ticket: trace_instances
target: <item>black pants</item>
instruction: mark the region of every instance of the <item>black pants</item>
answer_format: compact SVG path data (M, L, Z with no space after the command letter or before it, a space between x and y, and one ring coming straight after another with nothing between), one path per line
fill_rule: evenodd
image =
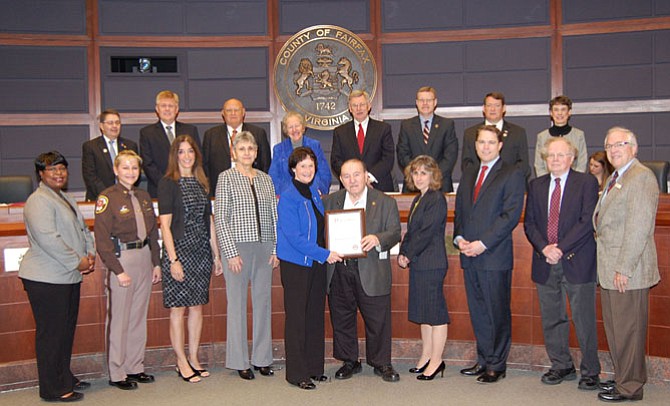
M36 326L35 345L39 384L40 397L47 399L54 399L72 391L77 379L71 372L70 367L74 337L78 314L80 294L80 283L72 284L52 284L22 279L23 284L30 302Z
M511 311L510 307L512 270L484 270L469 268L464 270L464 278L466 294L473 331L476 339L478 363L485 366L487 370L500 372L506 370L506 363L511 346Z
M329 294L329 300L330 314L333 327L333 356L339 360L353 362L358 360L359 356L357 326L357 308L359 309L365 325L366 339L366 359L368 364L375 367L379 367L391 364L391 305L390 294L379 296L368 296L362 287L357 264L352 261L351 265L347 266L337 263L331 282Z
M296 384L302 381L309 380L309 376L321 376L324 372L325 333L324 319L326 288L326 272L325 265L314 262L312 267L305 267L284 261L280 261L281 279L284 291L285 329L286 379L289 383Z

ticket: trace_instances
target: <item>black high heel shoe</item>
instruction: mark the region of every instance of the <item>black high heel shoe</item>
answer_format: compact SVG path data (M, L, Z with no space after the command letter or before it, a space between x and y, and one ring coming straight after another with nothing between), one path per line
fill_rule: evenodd
M205 377L209 377L210 375L209 371L206 369L196 369L188 360L188 363L191 368L198 376Z
M428 381L429 380L433 380L438 373L440 373L442 378L444 375L444 371L446 367L446 366L443 360L441 363L435 371L430 375L424 375L423 373L417 376L418 381L419 380L424 380Z
M422 367L418 368L414 367L409 369L409 372L412 373L423 373L429 364L430 362L430 360L428 360Z
M193 375L187 377L182 374L178 365L177 365L175 369L179 377L183 379L186 382L193 383L197 383L201 381L201 379L197 372L194 371Z

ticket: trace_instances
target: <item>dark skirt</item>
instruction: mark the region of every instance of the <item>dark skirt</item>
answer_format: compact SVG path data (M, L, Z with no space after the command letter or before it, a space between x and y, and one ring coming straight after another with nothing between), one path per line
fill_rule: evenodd
M448 311L443 289L443 283L447 271L444 269L426 270L418 270L410 269L408 319L416 324L441 325L450 323Z

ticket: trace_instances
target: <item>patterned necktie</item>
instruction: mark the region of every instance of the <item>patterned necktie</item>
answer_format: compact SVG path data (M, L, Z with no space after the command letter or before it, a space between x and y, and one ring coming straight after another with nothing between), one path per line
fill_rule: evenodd
M134 210L137 229L137 236L139 240L143 240L147 237L146 227L142 210L139 202L135 195L134 191L130 190L129 194L131 198L131 202Z
M235 128L232 132L230 139L230 147L231 151L233 150L234 142L236 136L238 132Z
M480 174L475 187L473 198L473 202L476 202L479 193L483 182L486 175L486 171L488 170L488 166L485 165L481 167L481 169Z
M425 120L423 130L423 140L425 144L427 144L429 140L429 134L430 130L429 125L429 120Z
M547 229L547 236L549 244L556 244L558 241L558 232L559 218L561 197L561 193L560 178L556 178L555 181L556 184L551 196L549 213Z
M613 188L616 183L616 181L618 177L618 171L615 171L608 185L607 190L607 194Z
M168 139L171 145L175 138L173 131L172 133L172 126L166 126Z
M109 151L112 163L114 163L114 161L117 155L117 153L115 149L115 141L111 140L109 142Z
M359 124L359 127L357 135L357 139L360 153L362 154L363 153L364 141L365 137L364 136L364 132L362 126L362 124Z

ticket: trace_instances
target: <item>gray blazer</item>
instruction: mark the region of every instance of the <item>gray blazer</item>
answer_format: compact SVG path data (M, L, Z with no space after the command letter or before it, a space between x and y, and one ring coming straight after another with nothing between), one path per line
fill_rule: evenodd
M40 183L39 187L27 200L23 211L25 224L30 247L22 259L19 270L19 277L33 281L57 284L74 284L82 281L82 276L77 269L81 258L90 254L95 255L94 242L91 234L75 201L65 194L60 192L69 202L72 208L48 186ZM77 210L75 214L72 209Z
M377 236L380 242L382 252L386 252L386 259L380 259L380 253L375 249L370 250L365 258L358 259L358 265L362 288L368 296L379 296L391 294L391 267L389 250L399 242L401 237L401 229L398 208L394 199L375 189L368 188L367 201L365 212L366 234L373 234ZM323 202L326 210L343 210L346 190L342 189L324 197ZM327 286L329 287L335 268L334 264L327 264Z
M660 279L654 234L659 192L658 184L653 173L635 158L631 166L618 178L615 186L605 195L601 195L594 213L593 222L596 235L598 280L603 289L616 290L613 281L616 272L628 276L628 289L632 290L648 288L657 284Z

